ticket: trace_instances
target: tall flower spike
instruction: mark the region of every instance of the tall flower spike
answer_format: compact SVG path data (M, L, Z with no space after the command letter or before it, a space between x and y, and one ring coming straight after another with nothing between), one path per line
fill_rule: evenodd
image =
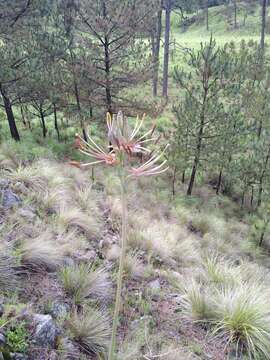
M154 127L147 131L143 135L139 135L144 122L145 116L143 116L141 120L137 117L134 128L130 130L121 111L115 117L108 113L106 119L108 131L109 153L102 147L88 134L88 142L76 134L75 146L79 151L93 159L93 161L82 165L77 162L70 162L75 166L83 167L103 163L107 165L113 165L117 164L118 174L121 184L122 202L122 229L121 233L122 237L120 258L119 259L119 267L117 279L117 285L115 305L110 346L108 354L108 360L115 360L115 343L120 310L124 265L127 241L127 221L128 217L127 198L128 193L127 189L128 183L128 178L132 177L149 176L161 174L169 168L165 166L168 160L161 161L158 165L158 161L162 158L169 144L159 153L155 153L146 147L149 142L157 142L159 138L153 138ZM137 168L129 168L130 158L135 153L148 154L149 159L143 164Z

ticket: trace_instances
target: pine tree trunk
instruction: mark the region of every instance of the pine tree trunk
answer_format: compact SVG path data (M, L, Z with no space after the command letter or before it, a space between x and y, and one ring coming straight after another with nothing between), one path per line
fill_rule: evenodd
M185 182L185 170L183 170L182 173L182 184L186 183Z
M245 201L245 197L246 189L244 189L242 193L241 200L241 209L243 209Z
M260 237L259 241L259 245L261 248L263 243L265 232L266 231L262 231Z
M104 55L105 77L105 84L106 102L107 112L111 114L112 114L112 102L111 85L110 76L111 68L110 53L109 44L109 40L107 36L105 34L104 39L103 45ZM105 21L107 14L106 1L102 1L102 15Z
M262 247L265 235L269 222L269 220L266 220L264 224L263 229L262 229L259 241L259 246Z
M112 114L112 98L111 93L110 74L110 58L108 40L106 36L105 35L104 48L104 61L105 65L106 83L105 91L106 93L106 104L107 112L111 114Z
M237 27L237 2L236 1L238 0L234 0L234 29L238 28Z
M261 206L262 198L263 188L263 184L267 168L270 157L270 147L269 145L268 150L264 164L264 166L263 170L259 179L259 188L257 204L257 208L259 208Z
M195 180L197 169L198 164L199 162L197 158L195 158L194 163L192 170L191 176L187 192L187 195L191 195L192 193L193 188Z
M260 43L262 51L264 50L265 44L265 36L266 20L266 16L267 0L261 0L262 2L262 9L261 20L261 39Z
M60 143L60 133L58 125L57 110L56 105L57 104L53 103L54 120L54 125L57 135L58 140Z
M250 205L251 209L253 209L253 205L254 195L254 188L255 187L251 186L251 194Z
M192 193L193 188L197 171L200 160L201 152L205 122L205 115L207 99L208 91L207 79L205 79L206 83L204 85L204 94L201 112L200 119L200 126L196 142L197 142L196 146L196 150L193 163L192 171L188 188L187 193L187 195L191 195Z
M15 141L20 141L20 137L16 124L13 112L11 103L9 98L8 97L8 96L4 91L1 85L0 86L0 90L3 100L5 110L9 126L10 130L11 136Z
M218 181L216 192L217 196L218 195L220 190L222 178L222 175L223 169L220 169L218 180Z
M176 166L174 166L173 174L172 183L172 194L174 197L175 193L175 189L176 175L176 169L177 171Z
M27 125L25 118L23 107L22 103L21 102L20 100L20 109L22 121L24 126L26 127Z
M89 113L91 120L93 117L93 107L91 103L90 104Z
M169 59L169 53L170 33L170 26L171 6L171 0L167 0L166 4L165 15L165 24L164 45L164 54L163 75L163 86L162 93L163 97L168 97L168 79Z
M43 138L46 138L47 132L46 124L45 121L45 117L43 111L43 109L41 108L39 109L41 122L42 128Z
M159 65L160 43L161 39L162 25L162 9L160 8L158 12L157 17L156 32L154 36L153 51L153 64L154 68L153 77L153 96L155 97L157 96L158 88Z
M209 31L209 13L208 4L208 0L205 0L205 18L206 26L206 30Z
M258 209L261 205L262 200L263 184L263 177L260 177L259 184L258 198L257 203L257 207Z
M82 117L81 110L80 97L78 85L75 71L74 64L74 55L72 51L70 49L70 53L72 62L72 66L73 84L75 97L76 101L77 109L80 121L80 125L82 130L83 137L86 142L88 141L86 132L83 119Z

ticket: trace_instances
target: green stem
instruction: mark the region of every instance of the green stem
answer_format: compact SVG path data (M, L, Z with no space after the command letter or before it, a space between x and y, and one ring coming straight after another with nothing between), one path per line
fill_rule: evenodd
M122 174L121 179L121 188L122 222L122 237L121 250L119 266L117 281L117 287L115 305L113 321L111 340L108 358L108 360L115 360L115 349L116 335L119 318L119 315L121 303L121 297L123 278L123 271L125 258L127 238L127 185L126 181L125 174Z

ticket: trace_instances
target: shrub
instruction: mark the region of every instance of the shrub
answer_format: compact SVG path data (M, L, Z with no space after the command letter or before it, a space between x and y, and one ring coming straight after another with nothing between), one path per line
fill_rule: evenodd
M71 337L74 341L78 343L83 350L88 353L90 352L99 355L106 354L111 332L110 323L107 315L103 313L96 309L90 308L85 308L81 313L75 312L68 321L68 325Z
M24 322L15 322L9 329L6 333L7 343L7 344L13 353L14 352L25 353L27 350L29 345L28 344L28 334Z
M68 266L63 268L60 273L60 277L65 291L73 300L76 305L82 304L87 298L98 299L105 299L109 297L111 293L111 284L108 278L108 273L102 268L95 270L88 264L78 264L80 265Z

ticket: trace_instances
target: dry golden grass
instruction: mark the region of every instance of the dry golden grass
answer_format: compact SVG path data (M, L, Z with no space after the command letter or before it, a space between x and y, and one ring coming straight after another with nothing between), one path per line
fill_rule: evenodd
M144 267L145 269L143 262L138 254L139 253L133 252L127 254L125 259L124 268L125 275L129 278L134 279L139 279L143 276L144 272Z
M7 178L11 180L15 185L16 182L20 182L23 183L26 188L31 192L31 191L36 192L42 191L47 188L47 183L45 178L40 174L39 170L35 165L29 166L23 166L19 165L16 169L11 172L7 174Z
M125 263L126 280L134 279L139 281L148 271L161 273L183 298L180 309L186 317L193 320L205 322L229 343L229 331L234 333L233 340L237 338L236 325L243 326L244 320L260 334L260 329L267 331L267 336L260 339L250 335L256 349L269 343L269 329L264 319L269 320L269 308L264 300L268 295L266 287L270 279L269 271L263 266L257 265L260 260L262 264L266 260L250 248L247 241L248 225L235 219L227 218L222 212L215 209L218 205L208 188L206 194L199 194L204 198L193 203L180 199L172 199L164 180L153 183L151 179L143 179L130 184L129 209L129 228L128 251ZM65 291L79 307L86 303L106 300L111 297L107 290L112 288L108 273L101 269L94 269L83 263L62 268L64 257L69 256L78 259L80 254L98 246L97 241L88 241L102 238L103 230L107 231L106 236L120 237L121 223L121 208L118 182L113 175L104 176L105 172L98 170L97 181L104 182L106 191L96 191L91 182L89 173L47 160L33 163L30 167L19 166L10 173L9 177L13 183L20 182L24 184L27 190L25 197L33 207L38 207L35 219L30 224L16 212L7 214L4 232L6 238L14 240L16 256L27 269L33 270L52 271L59 270ZM87 352L91 347L92 338L88 336L93 330L92 324L86 322L97 318L79 313L75 313L73 320L76 326L72 336ZM126 349L118 354L120 360L140 359L145 348L145 332L130 337ZM157 349L153 347L153 354L170 360L196 358L191 352L171 343ZM16 287L17 274L14 275L12 266L3 267L0 259L0 285L9 289L9 284ZM115 243L112 247L101 248L108 261L118 261L120 249ZM109 223L108 230L102 223L108 213ZM247 348L249 339L243 339L243 348ZM223 199L222 203L227 209L231 206ZM157 335L154 328L150 341ZM256 284L263 284L257 288ZM245 302L245 309L241 306Z
M60 270L60 279L63 285L63 287L67 295L71 297L76 305L80 305L87 301L87 299L92 299L105 300L111 298L111 283L108 272L103 268L93 269L91 265L82 263L83 264L77 264L73 266L66 266Z
M68 256L73 257L76 252L76 251L85 249L90 246L85 238L85 237L78 233L76 229L74 229L69 231L61 233L58 233L55 237L56 244L60 247L62 252L64 256Z
M213 303L213 295L209 288L206 287L191 278L190 280L186 280L186 282L184 285L184 292L182 298L182 302L181 306L186 317L187 317L195 321L199 321L206 322L211 320L213 316L213 310L214 312Z
M16 153L15 153L13 148L8 144L2 143L0 149L0 169L14 169L14 170L20 165L21 161L17 158Z
M18 278L19 273L16 269L16 260L12 255L12 249L10 245L5 245L7 244L0 243L0 288L2 292L9 291L14 291L18 290L19 286L19 276Z
M111 331L110 326L110 322L107 314L96 309L87 307L82 310L84 311L80 313L76 312L72 315L68 321L68 326L70 334L72 339L79 344L81 348L88 354L93 354L103 356L106 354L109 342Z
M71 206L73 202L70 189L66 185L64 186L57 186L53 188L49 188L49 189L37 194L37 200L41 207L45 212L50 214L55 213L60 211L60 208Z
M64 255L61 247L56 242L53 233L49 231L45 231L38 236L33 238L23 237L20 241L18 247L19 252L21 255L21 262L27 269L35 271L55 271L63 262Z
M76 229L82 232L90 239L95 239L100 237L101 226L101 222L96 213L91 214L85 213L77 207L67 207L63 206L65 207L61 207L55 217L55 221L58 228L61 233L68 230Z

